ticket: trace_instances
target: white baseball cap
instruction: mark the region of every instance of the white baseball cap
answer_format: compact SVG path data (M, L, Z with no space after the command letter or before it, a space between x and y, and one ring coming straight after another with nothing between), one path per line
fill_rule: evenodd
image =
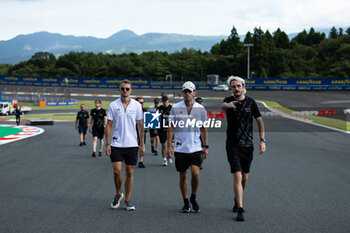
M194 83L190 81L188 81L184 83L182 87L182 91L184 91L186 89L191 91L195 91L196 89L196 87Z

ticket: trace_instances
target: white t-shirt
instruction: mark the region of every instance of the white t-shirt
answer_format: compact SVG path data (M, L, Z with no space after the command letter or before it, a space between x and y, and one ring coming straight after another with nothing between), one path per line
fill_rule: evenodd
M137 120L142 120L143 116L141 104L137 100L132 99L125 110L122 102L120 98L118 99L112 102L109 107L108 112L107 119L113 121L113 126L111 136L111 146L116 147L138 147L138 144L136 126Z
M203 124L207 119L205 108L201 105L196 102L194 102L193 106L189 115L184 101L181 101L173 106L170 112L169 119L172 123L174 127L174 151L184 153L193 153L202 150L200 136L201 121Z
M148 108L148 112L156 112L157 111L157 107L156 109L155 105L153 105Z

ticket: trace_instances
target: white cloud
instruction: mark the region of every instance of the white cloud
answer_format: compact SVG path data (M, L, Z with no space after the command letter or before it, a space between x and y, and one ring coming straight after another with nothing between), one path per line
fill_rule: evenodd
M193 34L200 35L228 35L233 25L237 28L239 34L245 34L248 30L253 31L254 27L260 27L264 30L269 29L271 33L279 27L288 33L301 31L305 28L316 27L349 26L350 18L350 2L343 0L322 1L310 0L287 1L269 0L250 0L244 2L236 0L152 0L145 1L141 0L102 0L98 1L92 0L0 0L0 25L1 31L0 40L9 39L19 34L26 34L44 30L65 34L107 37L116 32L123 29L130 29L139 34L150 32L159 32Z

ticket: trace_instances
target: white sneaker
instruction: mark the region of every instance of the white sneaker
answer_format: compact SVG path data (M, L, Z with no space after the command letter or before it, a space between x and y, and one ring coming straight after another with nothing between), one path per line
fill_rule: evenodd
M169 158L168 160L171 165L173 162L172 158Z
M122 192L120 196L115 196L113 202L112 200L111 206L114 210L115 209L119 208L121 200L123 199L124 195Z
M166 158L164 161L163 159L163 163L162 166L167 166L168 164Z
M128 211L134 211L135 209L134 205L129 201L129 202L124 201L124 209L126 209Z

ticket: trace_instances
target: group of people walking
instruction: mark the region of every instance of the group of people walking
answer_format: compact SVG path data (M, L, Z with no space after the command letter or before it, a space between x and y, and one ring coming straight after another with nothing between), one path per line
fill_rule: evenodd
M79 131L80 137L80 146L86 145L86 136L87 128L94 136L92 157L96 157L96 147L98 139L100 139L99 156L101 156L103 148L103 137L105 132L106 140L105 154L112 160L116 193L111 204L112 209L120 208L123 198L125 210L136 210L131 200L131 195L133 184L133 171L138 162L139 168L144 168L143 159L145 152L145 136L147 131L143 126L143 114L146 110L143 105L143 98L131 99L132 85L129 80L123 80L119 86L120 97L111 103L107 112L101 108L101 101L95 100L95 107L90 114L85 110L85 106L81 105L81 111L77 114L76 127ZM183 100L173 105L169 105L169 98L165 95L161 96L162 106L158 98L154 99L154 105L148 108L149 112L159 112L161 119L161 127L157 129L149 129L152 153L158 156L158 146L161 145L161 152L163 159L162 165L166 166L175 159L175 166L179 174L180 189L183 200L183 206L180 211L184 213L192 212L199 213L200 207L196 197L199 184L199 173L203 160L208 157L208 137L207 128L202 124L195 124L190 127L184 127L176 122L195 121L206 122L207 116L201 97L196 100L196 86L191 81L183 83L182 90ZM234 203L233 212L237 213L236 221L244 221L243 193L247 184L250 167L253 157L253 119L255 118L258 124L260 140L259 149L260 154L266 151L266 142L262 117L255 101L246 95L245 83L242 78L230 76L227 83L231 87L232 95L224 99L221 108L226 112L228 125L227 130L226 148L227 156L233 178L234 195L233 199ZM125 171L124 194L122 190L123 175L120 173L125 162ZM191 188L189 194L187 181L188 177L188 170L190 170L191 178Z

